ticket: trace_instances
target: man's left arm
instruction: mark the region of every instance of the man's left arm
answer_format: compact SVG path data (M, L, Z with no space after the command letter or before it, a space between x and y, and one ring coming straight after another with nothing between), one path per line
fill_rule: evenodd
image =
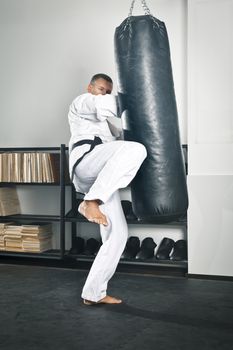
M109 94L105 94L107 95L96 95L95 98L95 103L97 115L97 119L101 121L103 121L107 119L105 118L112 117L117 117L118 110L117 105L117 97L113 95Z

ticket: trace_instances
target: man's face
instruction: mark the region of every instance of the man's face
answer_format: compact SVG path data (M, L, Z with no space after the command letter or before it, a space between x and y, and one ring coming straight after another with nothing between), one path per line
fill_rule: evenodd
M94 95L102 94L103 95L107 94L111 94L113 86L113 84L101 78L99 79L97 79L93 84L89 84L88 87L88 92Z

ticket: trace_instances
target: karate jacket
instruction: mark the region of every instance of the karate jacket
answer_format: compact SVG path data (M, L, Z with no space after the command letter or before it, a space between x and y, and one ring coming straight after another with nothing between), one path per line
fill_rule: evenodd
M94 95L90 93L84 93L76 98L71 104L69 109L68 118L70 128L71 136L69 143L69 170L71 178L74 166L78 159L82 157L84 153L90 150L90 144L84 144L73 149L73 145L77 142L83 140L94 140L95 136L97 136L101 139L103 143L113 141L118 139L122 139L122 131L113 125L108 119L110 117L117 117L118 112L117 103L117 97L111 94L101 95ZM79 193L78 180L74 173L74 176L72 180L75 186L77 192Z

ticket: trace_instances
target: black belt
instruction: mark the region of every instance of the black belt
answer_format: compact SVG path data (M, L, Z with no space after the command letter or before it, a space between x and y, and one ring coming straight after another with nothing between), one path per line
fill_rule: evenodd
M81 140L77 142L72 145L71 151L72 153L73 149L77 147L85 144L89 144L91 145L90 149L86 152L79 158L78 158L73 166L72 171L71 177L71 181L73 181L73 180L75 169L77 166L79 164L86 154L90 153L94 148L96 146L103 143L101 139L99 137L95 136L94 140L87 139Z

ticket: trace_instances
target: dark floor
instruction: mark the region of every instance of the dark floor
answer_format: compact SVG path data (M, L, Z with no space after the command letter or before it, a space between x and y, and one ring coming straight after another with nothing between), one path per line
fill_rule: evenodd
M226 350L233 349L233 282L133 275L127 274L116 274L109 285L109 294L121 297L125 300L122 305L110 305L84 306L81 302L80 297L81 289L87 273L83 271L32 266L0 265L0 350L36 350L40 349L51 350L159 350L167 349L188 350L196 349L201 350L211 349Z

